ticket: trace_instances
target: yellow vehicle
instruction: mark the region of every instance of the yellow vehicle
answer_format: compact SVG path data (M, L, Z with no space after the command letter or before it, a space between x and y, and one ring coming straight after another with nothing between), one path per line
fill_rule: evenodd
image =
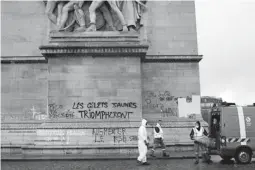
M213 107L210 114L208 119L209 127L209 133L212 129L212 123L214 118L218 120L219 124L219 137L217 138L219 143L218 147L211 148L211 152L215 151L225 160L229 160L233 158L235 159L237 163L246 164L251 162L252 157L255 150L255 106L227 106Z

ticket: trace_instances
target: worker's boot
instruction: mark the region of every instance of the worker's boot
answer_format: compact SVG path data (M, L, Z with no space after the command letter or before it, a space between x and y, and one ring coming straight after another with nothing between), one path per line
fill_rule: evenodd
M209 164L211 164L212 163L211 158L211 157L208 153L204 153L203 155L204 161L205 162Z
M164 149L163 151L163 157L169 157L169 153L168 155Z
M198 164L199 162L199 155L198 154L194 155L196 156L195 164Z
M154 150L152 150L150 156L152 157L156 157L154 154Z
M203 152L201 156L202 156L202 162L206 162L205 154Z
M149 165L151 164L147 162L143 162L142 165Z

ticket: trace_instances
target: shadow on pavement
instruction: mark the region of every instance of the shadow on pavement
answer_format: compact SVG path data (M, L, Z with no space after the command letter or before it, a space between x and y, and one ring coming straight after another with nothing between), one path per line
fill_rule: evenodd
M221 160L220 163L224 165L230 165L235 164L235 161L233 160Z

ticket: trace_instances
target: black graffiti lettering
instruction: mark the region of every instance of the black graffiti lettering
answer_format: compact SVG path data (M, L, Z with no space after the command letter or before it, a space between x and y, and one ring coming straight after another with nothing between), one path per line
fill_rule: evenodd
M126 133L126 129L124 128L122 128L122 134L125 134Z
M123 135L126 133L126 128L93 128L92 130L92 134L94 135L109 136L113 136L116 135L114 136Z
M107 115L106 120L109 116L109 118L114 118L114 114L111 112L107 112L106 115Z
M130 136L129 139L131 141L138 141L138 137L136 136Z
M87 104L87 108L108 108L108 103L106 102L90 102Z
M136 103L130 102L128 103L112 103L113 108L124 108L122 107L131 108L137 108L137 107Z
M84 105L83 103L78 103L78 107L79 109L83 109L84 108L83 104Z
M160 101L164 101L166 99L164 97L160 97L159 99Z
M124 103L123 102L122 107L130 107L130 103Z
M100 129L99 132L99 133L101 136L105 136L104 129Z
M127 139L126 141L126 136L122 135L118 135L120 136L113 136L114 143L122 143L120 142L126 143Z
M177 116L176 110L172 108L169 108L170 111L168 112L170 112L172 116Z
M118 112L116 117L119 118L121 118L121 114L123 113L119 112Z
M52 118L56 118L61 117L61 113L59 113L59 110L63 108L63 106L62 105L58 105L54 103L52 104L47 105L50 107L48 107L49 111L49 117Z
M88 114L87 116L88 112L87 110L79 110L81 111L77 111L81 114L81 118L89 118Z
M102 102L102 107L107 108L108 108L108 103L106 102Z
M76 105L74 101L72 109L76 109L78 107L75 107Z
M79 111L77 112L81 113L81 118L96 119L107 119L114 118L125 119L129 119L131 114L133 114L133 112L114 112L98 111L92 111L82 110L84 111Z
M70 118L74 118L74 112L72 112L69 110L66 112L61 113L61 117Z
M95 135L95 143L103 143L104 141L104 139L102 135Z
M87 108L93 108L92 103L88 103L87 106Z
M96 129L92 129L92 135L96 134Z
M100 117L101 120L102 118L103 113L99 112L101 111L96 111L95 114L96 117Z
M165 108L162 112L162 116L164 117L177 116L178 116L177 108Z
M117 107L117 103L112 103L114 109L115 108Z
M72 109L83 109L84 108L84 104L79 102L75 103L74 101Z
M122 135L122 129L118 128L120 129L117 129L117 133L120 135Z
M128 113L127 111L124 115L123 113L123 118L126 119L126 118L128 114Z
M146 104L150 104L151 103L151 99L145 99Z

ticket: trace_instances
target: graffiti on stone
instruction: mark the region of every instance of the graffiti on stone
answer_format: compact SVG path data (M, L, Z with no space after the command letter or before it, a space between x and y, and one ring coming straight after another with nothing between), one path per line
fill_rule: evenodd
M105 137L111 137L114 143L122 143L120 142L126 143L126 128L94 128L96 129L92 129L92 136L93 134L95 139L94 142L97 143L104 143L105 141Z
M129 140L132 141L138 141L138 136L129 136Z
M134 136L129 136L126 128L123 128L118 127L114 128L96 128L92 129L92 134L94 138L94 142L97 143L107 143L112 142L115 144L125 144L129 142L137 141L138 139L138 137L133 135Z
M184 98L186 98L186 102L188 103L192 103L192 97L188 96L187 97L183 97L179 96L177 97L173 95L168 91L146 91L144 92L143 101L143 109L150 109L149 113L152 109L153 112L160 113L161 115L161 117L166 117L179 116L179 102L178 104L179 99Z
M75 116L73 111L69 109L64 111L62 111L63 107L63 105L58 105L54 103L52 104L47 105L50 107L48 107L49 109L49 117L52 118L74 118Z
M133 114L133 112L127 112L129 111L123 112L114 112L98 111L91 111L90 109L88 110L83 110L77 111L80 113L81 117L81 118L88 119L108 119L115 118L128 119L130 118L130 114Z
M151 91L146 91L144 94L144 102L143 109L152 109L161 114L162 117L177 116L178 116L178 97L173 96L169 91L159 91L155 92Z
M133 102L114 102L110 103L106 102L87 102L89 103L81 102L75 102L73 103L72 104L72 108L64 111L64 107L62 105L58 105L54 103L49 105L49 114L50 118L70 118L91 119L95 119L99 120L108 119L129 119L132 114L135 112L131 110L137 108L137 103ZM121 109L121 111L119 110L117 109Z
M48 117L49 116L45 113L44 113L37 111L37 110L33 105L32 109L30 109L32 113L32 119L37 120L46 120Z

